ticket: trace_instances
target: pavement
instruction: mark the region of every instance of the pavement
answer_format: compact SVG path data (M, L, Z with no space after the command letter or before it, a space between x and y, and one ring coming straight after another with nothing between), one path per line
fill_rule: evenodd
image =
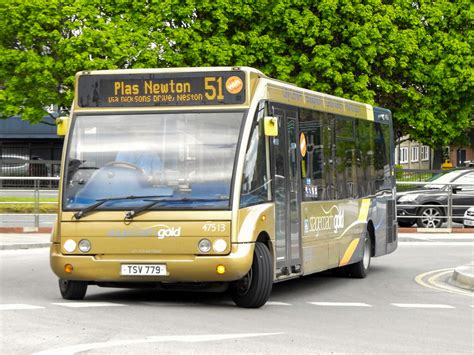
M15 250L22 249L45 248L50 246L50 233L0 233L0 250ZM474 233L453 234L449 233L421 233L399 233L399 242L406 243L436 243L442 240L452 242L474 242ZM474 291L474 261L467 265L462 265L455 268L449 282L454 286Z
M0 233L0 250L10 250L25 249L40 248L49 247L51 243L50 241L51 237L50 233Z

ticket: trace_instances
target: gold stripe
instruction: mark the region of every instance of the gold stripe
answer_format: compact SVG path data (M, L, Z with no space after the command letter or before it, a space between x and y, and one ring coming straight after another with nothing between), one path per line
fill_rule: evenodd
M360 239L361 238L357 238L357 239L352 240L347 249L343 257L340 262L339 266L343 266L347 264L350 260L354 253L359 243Z
M359 209L359 212L358 221L365 222L367 222L368 215L370 204L370 199L362 199L361 205Z

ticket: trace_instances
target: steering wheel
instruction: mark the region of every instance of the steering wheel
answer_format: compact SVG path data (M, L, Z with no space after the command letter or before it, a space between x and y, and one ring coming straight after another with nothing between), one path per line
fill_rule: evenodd
M104 165L104 167L110 166L114 166L123 167L136 170L142 173L143 174L145 174L145 172L143 169L136 165L135 164L124 161L112 161Z

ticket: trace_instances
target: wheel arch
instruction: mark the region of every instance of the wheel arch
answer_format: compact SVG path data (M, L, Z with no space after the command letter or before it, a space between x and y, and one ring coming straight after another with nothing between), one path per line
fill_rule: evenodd
M256 242L259 242L264 244L268 249L270 253L273 260L274 260L274 252L273 243L270 237L269 233L268 233L265 231L261 231L258 235Z
M369 220L367 224L367 231L368 231L371 243L371 256L375 256L376 246L375 228L372 220Z

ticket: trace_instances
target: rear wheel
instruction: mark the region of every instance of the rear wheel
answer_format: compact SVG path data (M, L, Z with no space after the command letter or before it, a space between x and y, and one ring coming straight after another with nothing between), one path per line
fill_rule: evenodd
M442 209L438 207L422 207L418 213L419 217L417 220L418 227L423 228L440 228L445 220L441 217L443 214Z
M357 278L364 278L367 276L370 265L371 259L371 241L369 233L366 231L364 239L363 254L362 258L359 262L346 266L347 273L350 277Z
M258 308L264 305L267 301L271 293L273 282L273 271L271 255L267 247L263 243L255 242L255 247L252 266L248 273L241 279L231 284L230 291L231 297L237 306L245 308Z
M61 294L64 299L71 300L80 300L84 298L86 294L88 285L87 282L81 281L76 281L61 279L59 279L59 287Z

